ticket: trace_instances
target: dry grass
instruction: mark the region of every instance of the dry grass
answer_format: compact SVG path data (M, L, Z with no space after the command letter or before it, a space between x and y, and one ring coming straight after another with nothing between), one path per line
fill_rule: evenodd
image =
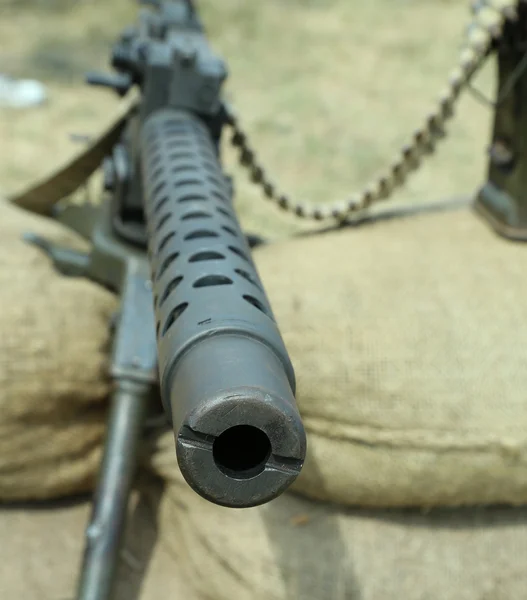
M339 200L363 185L391 159L401 144L405 143L434 102L456 60L469 13L467 2L440 0L232 0L200 0L203 16L215 47L227 60L231 69L228 91L275 179L294 194L311 201ZM68 136L70 132L90 133L117 102L109 93L86 88L81 81L85 70L105 65L109 43L117 32L135 18L136 6L132 0L30 0L16 2L0 0L0 71L41 79L48 84L51 95L48 106L26 112L0 111L0 188L11 192L58 165L74 148ZM397 196L396 201L422 201L475 192L485 176L485 156L491 113L468 96L463 99L456 119L450 126L451 135L440 150ZM226 154L226 165L237 174L237 200L243 219L257 223L266 231L289 232L295 223L261 201L260 196L233 167L233 154ZM492 95L492 68L479 77L478 86Z

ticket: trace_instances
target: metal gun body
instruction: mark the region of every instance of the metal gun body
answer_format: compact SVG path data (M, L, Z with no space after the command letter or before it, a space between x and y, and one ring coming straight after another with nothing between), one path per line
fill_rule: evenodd
M232 204L232 188L222 172L214 145L205 125L187 111L164 109L152 113L141 130L141 162L153 287L162 399L167 414L173 423L179 464L184 477L195 490L211 501L231 507L254 506L277 496L299 473L305 453L305 437L294 399L295 380L292 366Z
M107 184L111 197L113 229L124 241L147 250L151 271L161 398L167 416L174 428L177 456L181 472L193 489L212 502L231 507L250 507L278 496L299 474L306 452L305 434L295 402L295 374L233 206L233 185L221 168L219 151L221 132L226 119L220 90L228 72L223 61L212 52L194 9L184 1L162 4L157 11L143 13L138 27L127 30L113 50L113 64L119 69L118 81L127 80L141 89L141 104L105 167Z
M126 28L112 52L115 75L92 74L87 81L109 87L122 96L134 85L141 91L140 103L103 167L106 195L101 207L66 205L54 216L93 241L90 255L53 247L35 236L25 238L46 250L62 273L90 278L119 294L122 303L115 323L111 371L115 386L103 459L87 536L77 600L107 600L111 597L125 519L146 413L158 393L168 421L174 430L177 461L184 478L195 491L211 502L234 508L256 506L277 497L297 478L306 454L305 433L295 401L294 370L235 211L232 183L222 170L219 151L222 129L227 120L220 91L227 74L225 64L211 51L192 2L152 2L153 8L142 11L137 26Z

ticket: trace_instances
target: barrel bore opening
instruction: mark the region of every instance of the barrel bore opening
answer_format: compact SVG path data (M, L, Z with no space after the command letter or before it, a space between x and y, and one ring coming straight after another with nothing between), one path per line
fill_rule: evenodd
M238 425L228 429L218 436L213 443L213 456L216 466L226 475L234 479L249 479L255 477L264 471L268 459L271 453L271 444L269 439L263 431L253 426L247 425Z

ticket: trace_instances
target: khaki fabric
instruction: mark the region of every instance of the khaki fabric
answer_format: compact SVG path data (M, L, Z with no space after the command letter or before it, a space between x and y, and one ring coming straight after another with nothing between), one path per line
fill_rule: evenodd
M525 597L527 586L527 508L498 508L444 509L428 512L409 510L351 509L309 500L289 493L264 506L242 510L230 510L210 504L192 492L177 473L167 473L170 482L162 501L160 511L160 544L196 592L210 600L377 600L518 600ZM157 468L162 470L168 466L158 463ZM170 443L167 437L160 445Z
M0 509L0 528L4 542L0 547L0 598L8 600L74 600L79 569L81 565L85 526L89 517L90 507L86 499L73 502L52 502L5 508ZM133 494L114 592L113 600L200 600L185 580L178 564L159 542L158 506L162 492L161 485L150 480L144 480Z
M353 510L305 499L289 493L264 506L245 510L231 510L209 504L189 489L171 468L163 494L154 482L144 482L132 500L114 600L332 600L516 600L524 597L527 586L527 510L516 508L476 508L424 512L409 510ZM74 598L75 584L82 556L83 533L90 509L85 501L79 503L24 506L0 510L0 528L8 543L0 545L0 597L33 600L69 600ZM168 448L161 448L157 457L168 456ZM163 471L167 466L157 462L156 469ZM167 435L160 445L171 443Z
M466 208L403 218L379 219L361 227L274 244L255 251L255 258L297 372L298 400L308 434L308 459L294 490L313 498L361 506L419 506L503 503L521 504L527 500L527 405L523 399L527 381L527 309L523 297L525 247L498 238ZM55 497L91 489L99 460L107 406L108 320L118 300L91 282L59 276L41 251L20 241L22 232L30 230L67 245L82 245L79 239L57 225L8 205L2 205L0 278L3 297L1 318L0 381L2 385L0 435L0 498L7 500ZM173 447L168 458L175 467Z
M107 376L108 344L108 320L116 305L115 297L86 280L69 278L57 274L47 256L40 250L24 242L21 237L24 232L36 233L60 244L81 249L85 246L80 239L48 220L32 215L5 203L0 203L0 288L1 300L0 325L0 499L5 500L43 499L85 491L91 488L100 457L101 443L105 425L106 403L110 383Z
M308 459L295 490L314 498L361 506L420 506L527 502L527 279L527 246L498 238L472 211L464 208L404 218L380 219L362 227L271 245L256 252L256 261L298 376L298 399L308 436Z
M264 506L240 511L215 506L199 498L183 481L177 467L172 433L161 436L143 466L166 481L163 494L153 482L141 480L141 499L132 499L116 600L163 600L168 597L192 600L401 600L515 600L526 595L527 517L525 508L477 508L486 502L523 503L527 496L525 457L526 406L523 400L526 329L522 295L524 247L497 239L471 212L464 210L372 222L359 228L286 242L258 250L254 255L296 368L299 387L298 399L309 437L308 461L295 490ZM114 297L89 282L58 276L43 253L19 241L21 233L29 230L68 245L83 246L82 242L55 224L1 204L0 241L6 247L0 258L2 304L0 358L0 496L3 500L59 497L92 489L104 432L107 402L108 321L117 304ZM73 597L89 505L73 504L52 508L29 506L0 509L0 527L8 543L0 547L0 598L64 600ZM344 508L344 504L374 507L473 504L470 509L420 511Z

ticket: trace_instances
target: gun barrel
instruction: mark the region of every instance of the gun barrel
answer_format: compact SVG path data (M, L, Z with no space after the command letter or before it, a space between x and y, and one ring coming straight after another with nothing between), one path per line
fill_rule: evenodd
M232 204L232 190L220 167L216 148L205 124L188 112L163 108L149 116L142 127L140 142L145 211L156 317L161 393L165 410L173 423L178 461L182 474L193 489L208 500L228 507L250 507L269 501L284 491L299 474L305 457L306 437L294 397L295 383L294 371Z

